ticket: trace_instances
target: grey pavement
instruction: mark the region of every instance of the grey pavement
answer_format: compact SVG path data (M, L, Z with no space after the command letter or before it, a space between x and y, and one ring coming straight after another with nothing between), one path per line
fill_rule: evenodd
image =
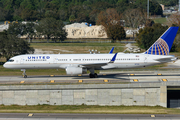
M167 82L180 82L180 70L176 70L172 71L173 70L168 70L166 71L118 71L120 72L116 71L111 72L107 71L103 72L100 73L98 78L89 78L89 75L87 74L80 76L75 76L61 75L52 77L50 76L29 76L26 78L21 77L23 76L0 76L0 84L16 84L22 82L20 81L24 81L26 83L47 83L54 79L55 83L78 83L79 80L83 80L83 83L103 83L105 79L112 83L114 82L118 83L119 82L134 82L134 79L137 79L139 83L140 82L164 82L161 80L166 79L167 79ZM157 74L162 74L160 75Z
M46 113L34 113L33 116L29 117L28 114L29 113L0 113L0 120L178 120L180 119L180 115L176 115L158 114L153 116L152 118L150 114L64 114Z

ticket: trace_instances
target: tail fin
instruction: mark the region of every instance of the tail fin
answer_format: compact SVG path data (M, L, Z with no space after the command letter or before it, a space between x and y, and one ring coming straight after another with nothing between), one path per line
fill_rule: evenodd
M170 27L169 29L165 31L163 35L147 50L144 54L160 55L168 55L172 46L174 40L177 33L179 27Z
M113 46L109 53L110 54L112 54L114 49L114 48Z

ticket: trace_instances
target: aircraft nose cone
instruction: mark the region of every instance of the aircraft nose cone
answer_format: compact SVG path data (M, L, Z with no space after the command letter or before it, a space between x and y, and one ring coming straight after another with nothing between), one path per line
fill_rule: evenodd
M3 65L4 68L7 68L7 64L5 62Z

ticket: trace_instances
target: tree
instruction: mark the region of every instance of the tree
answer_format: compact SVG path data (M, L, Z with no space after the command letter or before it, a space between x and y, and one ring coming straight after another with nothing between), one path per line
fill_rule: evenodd
M56 24L55 30L56 30L54 34L54 36L52 40L55 42L58 40L60 41L64 41L65 40L67 36L67 32L65 31L63 22L58 20L57 20L55 24Z
M75 20L75 16L73 15L72 14L69 18L70 23L71 22L74 22Z
M0 21L2 21L6 20L5 15L6 17L6 11L0 7L0 14L1 18L0 16Z
M166 6L173 6L177 5L177 4L179 0L158 0L158 2L165 5Z
M180 26L180 14L178 13L174 13L176 14L172 14L168 19L168 25L171 26ZM175 51L178 52L176 51L180 52L180 29L179 29L176 36L175 41L173 43L171 51Z
M175 42L174 40L171 51L174 52L180 52L180 34L178 30L178 33L175 38Z
M169 26L176 25L176 26L180 26L180 14L178 13L174 13L176 14L172 14L168 19L168 22Z
M120 17L116 10L112 8L113 9L107 9L106 11L102 11L98 16L97 24L102 25L104 26L107 33L108 37L112 38L112 42L114 42L114 40L120 40L126 37L124 29L121 25L122 25L120 19Z
M149 9L150 15L163 15L163 13L162 8L158 2L153 0L154 1L150 0L152 1L149 1ZM136 0L134 6L135 4L136 8L140 8L144 10L148 9L147 8L147 1L145 0Z
M10 20L8 21L17 20L30 20L30 21L39 19L38 20L42 19L46 17L53 17L57 19L62 19L63 17L63 21L68 21L69 17L72 15L74 15L76 19L78 18L78 14L82 12L89 18L94 17L92 13L90 16L91 11L95 10L99 11L95 16L101 11L103 11L109 8L114 8L119 12L117 13L122 13L126 10L129 9L133 9L140 8L144 10L148 9L147 8L147 1L145 0L0 0L0 15L1 15L0 19L3 20ZM162 15L162 10L159 4L159 3L163 1L163 3L168 3L168 5L173 5L177 3L177 0L162 0L157 2L156 0L151 0L150 3L150 14L153 15ZM90 22L96 22L94 21L90 20L92 21Z
M125 21L126 26L133 28L136 28L140 25L145 25L147 20L147 15L143 10L139 9L127 9L123 14L123 18Z
M62 9L61 8L58 12L59 18L60 20L64 21L68 19L68 14L66 10Z
M89 21L90 23L94 23L95 24L97 20L97 17L100 12L101 11L95 9L93 10L89 13Z
M114 8L110 8L105 11L101 11L99 15L98 14L97 24L102 25L105 27L106 30L108 27L108 25L112 24L116 24L116 23L120 22L120 16Z
M28 23L14 23L10 24L10 25L7 31L7 34L16 36L17 37L25 35L27 35L29 39L29 42L32 42L32 39L35 34L35 23L31 22L26 22Z
M21 36L25 35L26 33L26 28L25 24L21 23L12 23L11 25L10 23L8 30L7 29L7 34L16 36L16 37L20 35Z
M117 2L116 9L118 12L118 13L122 13L128 9L133 9L135 6L133 4L129 4L129 0L120 0Z
M0 50L0 57L5 57L7 60L12 57L16 55L25 54L33 53L34 51L34 50L31 46L30 48L30 44L29 44L25 41L21 39L20 39L14 35L11 35L6 32L8 31L3 31L0 35L1 45L3 46Z
M0 47L0 58L3 57L5 44L4 45L4 41L6 41L7 36L3 33L5 32L0 32L0 44L1 42Z
M42 19L36 27L37 32L41 35L42 35L46 36L44 37L48 39L47 40L48 43L50 38L54 38L55 40L57 39L62 41L62 40L66 39L67 33L64 29L64 27L63 29L64 25L62 21L60 19L60 21L53 18L46 18Z
M57 11L52 10L48 10L45 12L45 16L46 18L49 17L58 18L58 14L56 13Z
M142 29L140 29L138 34L137 35L136 40L138 44L139 47L146 50L160 37L163 33L167 30L168 26L162 26L161 24L157 23L156 24L152 24L154 25L150 27L146 27Z
M112 37L112 42L114 42L116 40L120 40L126 38L126 34L124 28L120 25L122 24L113 24L115 25L111 24L108 26L107 33L107 34L111 39Z
M32 22L28 22L27 24L26 22L25 28L25 32L28 36L30 44L32 41L33 36L35 36L36 35L35 30L35 28L36 24Z
M79 22L87 22L88 21L88 17L85 15L86 14L82 12L77 15L78 16L76 21Z

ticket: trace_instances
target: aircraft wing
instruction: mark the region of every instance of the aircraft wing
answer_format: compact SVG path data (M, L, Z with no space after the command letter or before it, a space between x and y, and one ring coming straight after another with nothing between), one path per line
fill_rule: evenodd
M93 68L100 68L102 66L106 65L110 63L114 63L115 59L116 59L117 53L116 53L111 60L111 61L104 63L94 63L84 64L80 64L79 67Z

